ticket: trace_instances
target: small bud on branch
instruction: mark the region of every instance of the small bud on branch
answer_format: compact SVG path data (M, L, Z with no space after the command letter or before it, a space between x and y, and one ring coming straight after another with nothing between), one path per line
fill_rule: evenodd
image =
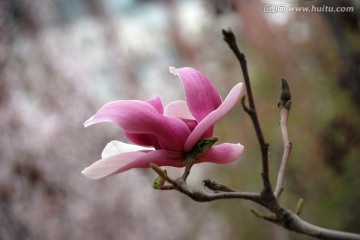
M284 79L282 79L281 90L280 99L279 97L278 107L284 107L289 111L291 107L291 94L289 86L286 80Z
M167 175L166 171L162 170L159 166L154 163L150 163L150 166L159 176L160 177L164 179L167 179L168 178Z
M302 198L300 198L297 204L295 212L297 215L300 215L302 211L304 204L304 199Z

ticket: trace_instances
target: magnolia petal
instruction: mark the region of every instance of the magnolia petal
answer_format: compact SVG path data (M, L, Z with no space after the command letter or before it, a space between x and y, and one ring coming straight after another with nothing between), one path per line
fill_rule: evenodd
M177 100L179 101L174 101L170 103L165 107L164 111L164 115L166 116L177 117L184 121L188 127L191 132L197 125L197 122L193 116L192 115L188 107L186 102L182 100Z
M161 114L163 114L164 110L162 102L159 96L155 97L155 98L145 101L150 104Z
M186 102L182 100L177 100L179 101L174 101L169 103L165 108L164 111L164 115L167 116L176 117L186 119L190 119L195 120L195 119L191 113L188 106Z
M143 150L147 151L154 150L154 148L148 148L136 145L126 143L119 141L114 141L116 140L109 142L105 147L101 155L101 157L102 159L118 154L122 153L139 151Z
M204 153L198 156L196 160L196 163L209 162L211 162L219 164L224 164L232 162L238 159L243 152L245 147L240 144L236 144L224 143L219 145L210 148Z
M186 141L184 150L189 152L196 143L208 130L208 129L213 127L216 122L217 122L223 117L233 108L240 98L242 91L243 87L243 83L239 83L233 87L226 98L218 108L209 114L200 122L198 124L192 132Z
M186 119L182 119L186 124L191 132L192 130L193 132L193 129L197 126L197 122L196 120Z
M121 100L117 101L111 102L102 107L95 115L85 122L85 127L100 122L112 122L116 123L124 130L130 133L141 134L148 134L156 136L163 149L178 151L183 151L185 141L189 135L190 131L185 123L181 119L172 117L166 117L161 114L150 104L142 101L132 100Z
M157 149L161 148L161 147L158 140L156 136L149 134L138 134L130 133L126 131L123 130L124 135L131 141L136 144L143 146L152 146L156 148ZM164 108L161 100L159 96L158 96L154 98L146 101L148 103L152 105L160 114L164 114Z
M92 179L97 179L116 174L135 168L150 168L150 163L154 163L160 166L166 166L183 167L182 159L182 153L163 150L155 150L157 151L144 152L140 151L134 152L129 152L117 154L97 161L82 171L85 176Z
M112 174L116 174L135 168L148 168L150 167L150 163L154 163L159 166L185 167L184 166L183 161L184 160L183 153L181 152L177 152L165 150L157 150L155 151L151 151L143 155L118 169Z
M156 149L161 149L161 146L156 136L151 134L141 134L131 133L123 130L124 135L132 142L138 145L143 146L152 146Z
M213 84L204 74L197 70L192 68L186 67L177 69L173 67L169 67L169 71L175 75L179 76L183 86L186 100L188 106L192 114L198 122L204 118L211 112L218 108L222 101L219 93Z
M103 159L98 160L88 167L85 168L81 173L85 175L87 177L91 179L97 179L105 177L111 175L120 168L129 164L135 159L136 159L146 154L146 152L136 151L138 152L129 152L117 154Z

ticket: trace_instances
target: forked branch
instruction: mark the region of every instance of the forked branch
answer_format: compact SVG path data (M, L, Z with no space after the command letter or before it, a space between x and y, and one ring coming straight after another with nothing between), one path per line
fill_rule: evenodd
M248 98L249 106L245 105L245 97L241 101L244 110L250 117L254 126L260 147L262 158L262 176L264 188L260 193L248 192L242 192L233 188L223 185L211 180L204 180L204 186L213 191L211 194L206 191L196 190L186 184L186 180L194 163L195 155L188 155L186 167L183 176L173 179L167 175L166 171L162 170L155 164L150 165L153 170L158 173L160 179L159 190L176 190L199 202L207 202L222 199L242 199L249 200L263 206L271 212L270 214L264 214L254 209L251 210L256 216L268 221L275 223L291 231L321 239L338 240L360 240L360 235L352 233L337 231L316 226L307 222L299 217L303 204L302 198L296 208L295 213L282 207L277 200L283 189L284 177L292 146L289 140L287 129L287 124L289 112L291 105L291 96L288 84L284 79L282 82L282 89L280 99L278 104L280 113L280 126L284 147L284 151L276 185L274 193L272 190L269 178L268 159L268 151L269 145L265 142L256 111L247 68L246 60L244 54L239 51L234 34L230 29L222 30L225 40L239 61L242 70ZM202 145L200 149L204 150Z

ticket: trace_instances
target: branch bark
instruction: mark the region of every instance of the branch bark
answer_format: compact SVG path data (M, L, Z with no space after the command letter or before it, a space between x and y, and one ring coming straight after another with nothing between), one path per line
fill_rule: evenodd
M333 230L320 227L307 222L299 217L299 216L292 212L288 211L289 221L288 225L283 226L287 229L292 231L321 239L332 240L358 240L360 239L360 235L358 234L351 233Z

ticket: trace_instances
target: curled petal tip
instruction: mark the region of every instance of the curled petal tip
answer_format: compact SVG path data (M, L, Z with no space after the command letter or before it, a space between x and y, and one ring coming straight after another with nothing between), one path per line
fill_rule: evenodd
M237 83L235 86L238 90L239 92L240 90L240 94L242 94L243 88L243 83L241 82Z
M241 154L244 150L244 146L241 144L239 143L235 144L238 146L241 152Z
M169 66L169 72L175 75L176 76L178 76L178 72L176 68L171 66Z
M90 117L88 120L85 121L83 125L85 126L83 127L87 127L93 124L93 120L95 116Z
M83 174L83 175L90 179L97 179L102 178L100 177L95 174L94 175L90 169L90 172L88 167L84 169L80 172Z

